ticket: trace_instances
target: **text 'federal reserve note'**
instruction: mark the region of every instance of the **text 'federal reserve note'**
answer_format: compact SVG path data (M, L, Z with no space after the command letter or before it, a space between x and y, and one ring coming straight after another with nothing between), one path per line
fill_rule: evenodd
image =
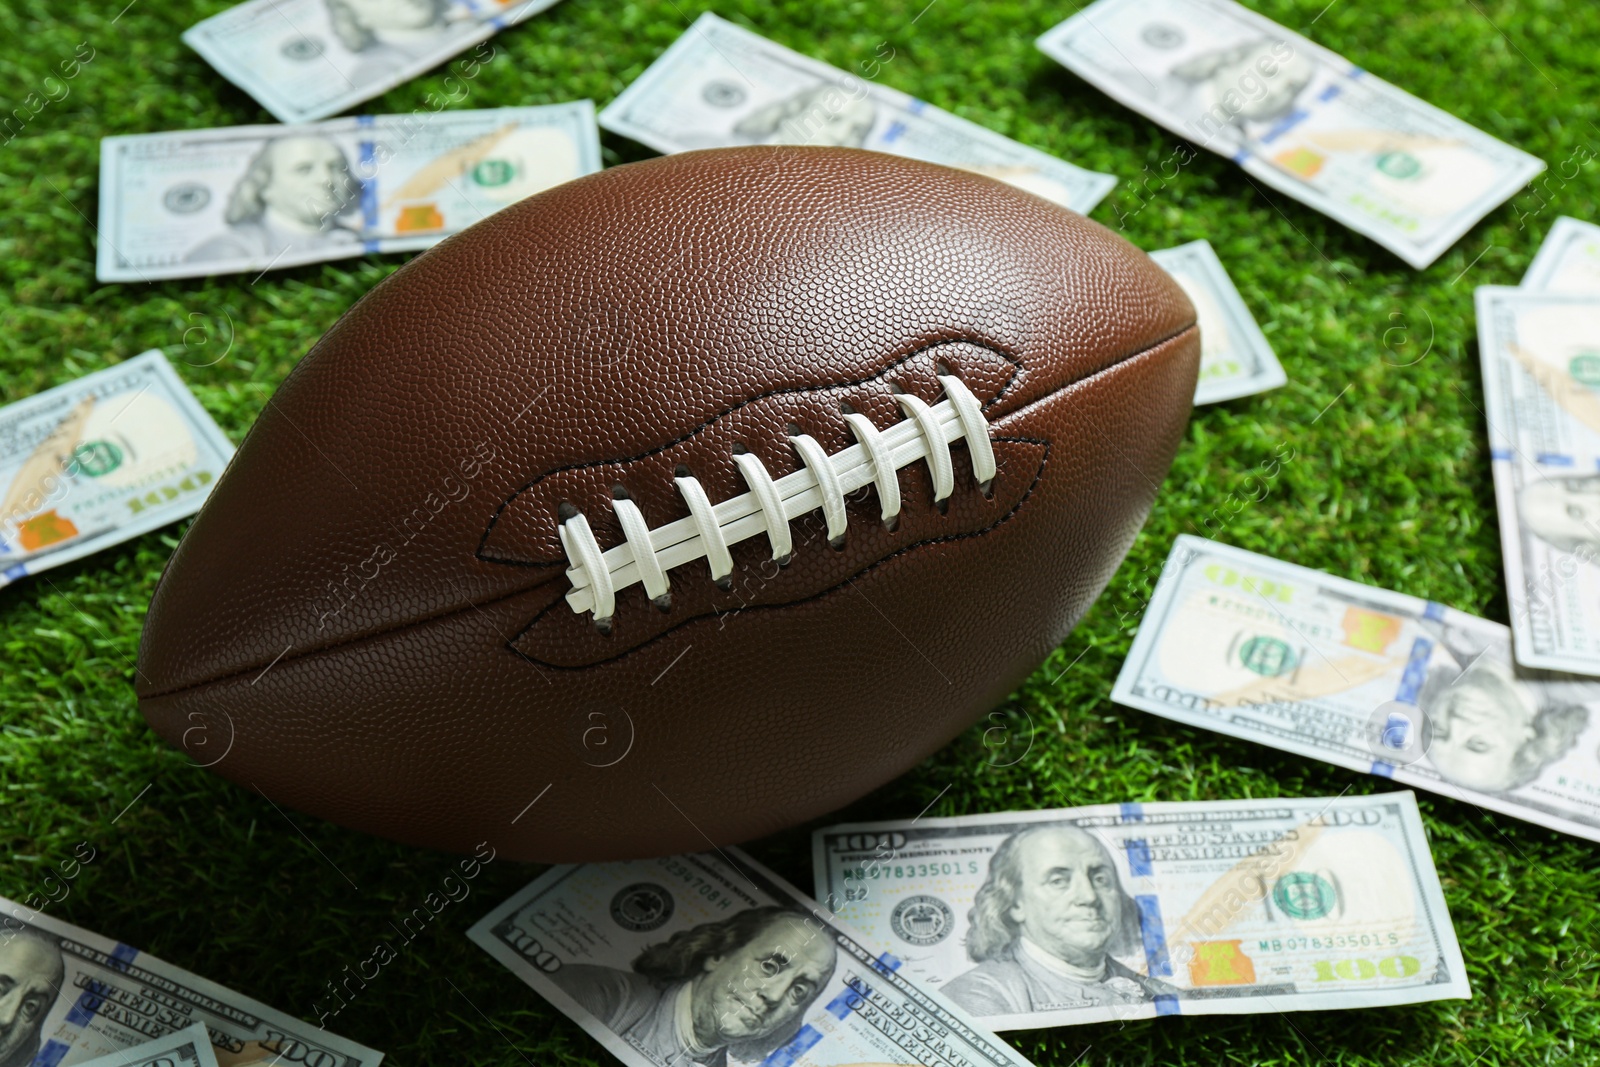
M591 102L585 100L553 105L340 119L299 127L255 126L110 137L102 141L97 277L102 281L130 282L275 269L378 252L419 251L519 200L600 168L598 133Z
M1277 358L1209 242L1203 239L1148 254L1175 279L1195 306L1201 338L1201 363L1194 401L1195 405L1218 402L1264 392L1284 385L1288 379Z
M1186 534L1176 540L1111 696L1116 703L1358 771L1369 772L1577 836L1600 841L1600 684L1591 679L1526 670L1514 662L1508 628L1435 603L1357 583Z
M467 935L631 1067L720 1067L731 1062L776 1067L870 1065L938 1065L942 1067L1025 1067L1027 1061L943 996L908 977L901 958L869 945L839 920L734 848L720 852L622 863L555 867L475 924Z
M664 54L600 114L600 125L664 153L743 145L806 145L862 148L964 169L997 178L1085 214L1117 184L1113 176L1080 168L1000 135L875 81L896 54L887 41L863 56L850 73L805 57L708 12L700 17Z
M136 1067L146 1061L132 1051L154 1041L203 1024L216 1060L226 1067L279 1067L284 1064L329 1067L378 1067L383 1055L130 947L0 897L0 974L7 983L3 999L12 1016L0 1033L0 1052L8 1063L73 1067L95 1061L97 1067L109 1067L102 1058L123 1055ZM188 1062L169 1055L162 1067ZM197 1067L208 1067L203 1054L196 1051ZM186 1039L178 1038L170 1048L182 1047Z
M1130 804L846 825L817 830L813 838L817 892L877 946L904 960L902 969L996 1029L1021 1029L1178 1014L1233 1014L1374 1006L1470 996L1461 955L1411 792L1358 797Z
M1097 0L1042 36L1037 44L1045 53L1111 97L1192 142L1233 160L1251 176L1373 239L1415 268L1427 267L1487 213L1508 198L1545 166L1541 161L1478 130L1231 0Z
M234 451L233 445L185 386L159 350L150 350L132 359L0 408L0 587L197 513Z

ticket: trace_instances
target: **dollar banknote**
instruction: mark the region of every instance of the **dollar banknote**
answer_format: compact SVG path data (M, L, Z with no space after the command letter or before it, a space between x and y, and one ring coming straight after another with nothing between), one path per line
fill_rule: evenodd
M938 993L908 978L901 959L868 943L812 901L736 849L707 854L551 869L476 924L468 935L630 1067L691 1067L696 1064L758 1063L766 1067L883 1067L912 1064L945 1067L1026 1067L1026 1060Z
M1600 296L1487 286L1476 290L1477 320L1491 458L1517 661L1523 666L1600 675Z
M1182 535L1168 558L1111 695L1115 702L1182 722L1393 780L1577 836L1600 841L1600 682L1571 675L1527 670L1514 662L1508 627L1425 600L1360 584L1197 537Z
M1179 283L1195 307L1201 335L1201 365L1194 401L1197 406L1264 392L1284 385L1288 381L1285 372L1209 242L1203 239L1150 253L1150 257Z
M220 1067L212 1046L209 1033L203 1021L172 1031L162 1037L129 1048L117 1050L99 1058L82 1063L81 1067Z
M996 1030L1024 1029L1180 1014L1235 1014L1365 1007L1470 997L1469 983L1412 792L1353 797L1126 804L842 825L819 830L813 836L816 895L902 963L901 972L944 995Z
M881 45L857 62L858 75L806 57L706 12L666 52L599 115L601 126L663 152L754 144L818 145L862 148L951 166L992 176L1086 214L1117 184L1114 176L1082 169L873 81L893 59L893 46Z
M1562 293L1581 293L1600 297L1600 226L1562 215L1557 220L1542 244L1521 283L1523 289Z
M201 1023L208 1029L212 1049L219 1067L276 1067L283 1064L328 1067L377 1067L382 1054L288 1015L129 946L0 898L0 996L10 1016L0 1028L0 1062L48 1067L71 1067L93 1061L100 1067L121 1061L104 1059ZM135 1055L129 1063L145 1063Z
M234 451L233 445L187 389L159 350L154 350L0 409L0 587L184 518L197 512Z
M302 123L335 115L394 87L483 42L503 28L551 7L557 0L247 0L189 28L181 38L223 76L248 93L282 123ZM455 71L461 80L471 80L494 52L480 48Z
M359 255L424 249L513 202L600 168L598 134L591 101L552 105L339 119L302 127L257 126L110 137L102 141L97 277L103 281L136 281L274 269Z
M1545 167L1541 161L1482 132L1348 62L1344 58L1229 0L1098 0L1041 36L1037 44L1046 54L1110 96L1192 142L1235 161L1252 177L1369 237L1415 268L1425 268L1482 218Z

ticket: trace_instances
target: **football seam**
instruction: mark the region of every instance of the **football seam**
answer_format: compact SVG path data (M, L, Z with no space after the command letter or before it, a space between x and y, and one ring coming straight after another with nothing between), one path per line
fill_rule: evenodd
M542 587L547 582L542 582L522 588L479 602L469 603L448 609L423 618L366 634L357 635L326 645L308 649L296 655L281 654L274 662L299 660L307 657L336 651L358 643L380 639L397 633L428 626L443 619L461 615L468 611L475 611L488 606L493 606L515 598L526 595ZM1119 359L1100 370L1066 383L1010 414L1007 418L1018 416L1050 400L1064 391L1114 372L1120 367L1183 336L1196 328L1197 323L1192 322L1179 330ZM241 677L260 671L260 664L253 664L210 678L164 689L137 696L140 701L153 700L227 683ZM858 573L865 573L896 555L902 549ZM937 344L951 343L953 342L936 342L918 350L914 353L908 354L907 359ZM530 663L539 662L513 649L517 656ZM1018 362L1004 353L989 349L1009 362ZM1026 494L1008 514L1012 514L1027 498ZM976 536L975 534L949 535L953 538ZM1048 460L1049 443L1045 442L1047 450L1046 460ZM771 607L781 607L790 605L771 605ZM782 392L810 390L783 390ZM860 381L871 380L875 375ZM990 348L986 344L977 347ZM999 399L1000 394L996 394L995 401ZM1033 485L1037 484L1037 474ZM1029 494L1034 486L1030 485Z
M746 406L777 396L850 388L881 378L929 350L951 344L968 344L992 353L1013 366L1011 372L994 396L981 407L985 411L1003 398L1024 369L1020 358L999 350L986 343L962 336L927 343L907 353L871 375L819 385L786 387L746 398L709 417L674 439L633 456L575 463L541 472L515 490L496 508L474 553L475 558L487 563L528 568L565 567L562 561L544 563L511 559L485 554L485 547L506 508L514 501L544 480L569 471L639 462L671 449ZM1110 366L1116 366L1130 357L1123 357Z
M577 671L608 664L646 648L682 628L710 617L787 608L812 602L834 593L901 555L928 545L956 542L985 535L1014 517L1031 496L1048 466L1051 454L1051 444L1047 439L1027 437L995 437L996 442L1035 444L1043 447L1044 455L1026 490L1006 512L987 525L979 529L933 537L905 545L866 566L826 589L791 600L775 603L741 607L725 613L712 612L687 618L656 635L620 651L616 655L575 666L564 666L537 659L516 648L514 643L523 638L537 623L551 612L565 606L565 598L559 598L539 611L530 622L505 643L507 648L528 663L558 671Z

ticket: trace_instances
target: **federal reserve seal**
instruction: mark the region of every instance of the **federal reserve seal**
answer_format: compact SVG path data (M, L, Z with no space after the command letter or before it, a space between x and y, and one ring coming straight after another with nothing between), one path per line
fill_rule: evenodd
M620 927L635 932L646 932L658 929L670 919L675 909L673 897L666 888L654 883L635 883L622 889L614 896L610 906L611 917Z
M948 905L938 898L925 895L915 895L902 900L892 911L890 921L893 932L904 941L917 946L928 946L938 943L948 936L953 926L953 914Z
M306 62L322 57L324 50L324 46L321 40L315 37L301 36L290 39L281 45L280 52L286 58L295 62Z
M706 84L702 89L702 99L711 106L719 108L730 108L738 106L746 100L745 90L733 82L720 80L714 80Z
M211 197L210 191L206 186L193 182L183 182L168 188L163 195L163 205L169 211L176 214L190 214L201 210L209 204Z
M1186 36L1178 27L1165 23L1156 22L1147 25L1141 30L1140 37L1149 47L1165 50L1175 49L1185 42Z

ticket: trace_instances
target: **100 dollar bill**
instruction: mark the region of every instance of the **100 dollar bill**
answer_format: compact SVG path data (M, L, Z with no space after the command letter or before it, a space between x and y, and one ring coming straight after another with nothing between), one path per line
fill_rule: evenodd
M737 1062L779 1067L862 1065L938 1065L942 1067L1025 1067L1027 1061L943 997L908 977L901 960L868 944L826 911L737 850L599 865L553 867L474 926L467 935L631 1067L686 1067Z
M1190 140L1238 163L1249 175L1377 241L1416 269L1426 267L1485 215L1543 169L1543 162L1486 134L1357 67L1340 56L1229 0L1098 0L1042 36L1037 44L1045 53L1116 100Z
M1548 292L1585 294L1600 297L1600 226L1562 215L1556 220L1521 282L1521 288Z
M220 1067L211 1043L209 1032L203 1022L199 1022L143 1044L113 1052L85 1063L80 1067Z
M501 29L552 6L557 0L382 0L376 3L354 3L349 0L249 0L186 29L181 38L226 78L250 94L282 123L302 123L331 116L391 89L493 35ZM478 62L464 63L466 78L474 77Z
M0 409L0 587L176 521L198 511L233 453L233 445L187 389L158 349Z
M761 144L841 146L868 149L987 174L1086 214L1117 184L1113 176L1079 168L892 89L796 53L707 12L701 17L600 115L600 125L664 153L695 149ZM860 64L869 79L893 56L880 51Z
M288 1015L136 949L0 898L0 958L6 960L4 1001L12 1012L8 1028L0 1033L17 1058L6 1062L71 1067L137 1047L199 1023L209 1029L212 1049L221 1067L277 1067L283 1063L328 1067L377 1067L382 1054Z
M1477 318L1491 456L1517 661L1525 666L1600 675L1600 299L1593 295L1531 291L1522 288L1486 286L1476 290Z
M1508 628L1432 602L1356 583L1186 534L1176 540L1111 695L1115 702L1178 721L1388 778L1592 840L1600 840L1600 682L1522 669L1513 662Z
M1264 392L1284 385L1288 381L1284 370L1209 242L1204 239L1149 253L1150 258L1170 274L1184 290L1196 309L1202 344L1201 364L1194 401L1197 406Z
M879 946L904 961L902 969L997 1029L1021 1029L1177 1014L1232 1014L1377 1006L1470 996L1465 970L1412 793L1357 797L1130 804L842 825L813 834L817 894Z
M103 281L137 281L272 269L380 252L421 250L518 200L600 168L599 145L592 104L586 100L554 105L341 119L299 127L260 126L111 137L102 141L97 277Z

